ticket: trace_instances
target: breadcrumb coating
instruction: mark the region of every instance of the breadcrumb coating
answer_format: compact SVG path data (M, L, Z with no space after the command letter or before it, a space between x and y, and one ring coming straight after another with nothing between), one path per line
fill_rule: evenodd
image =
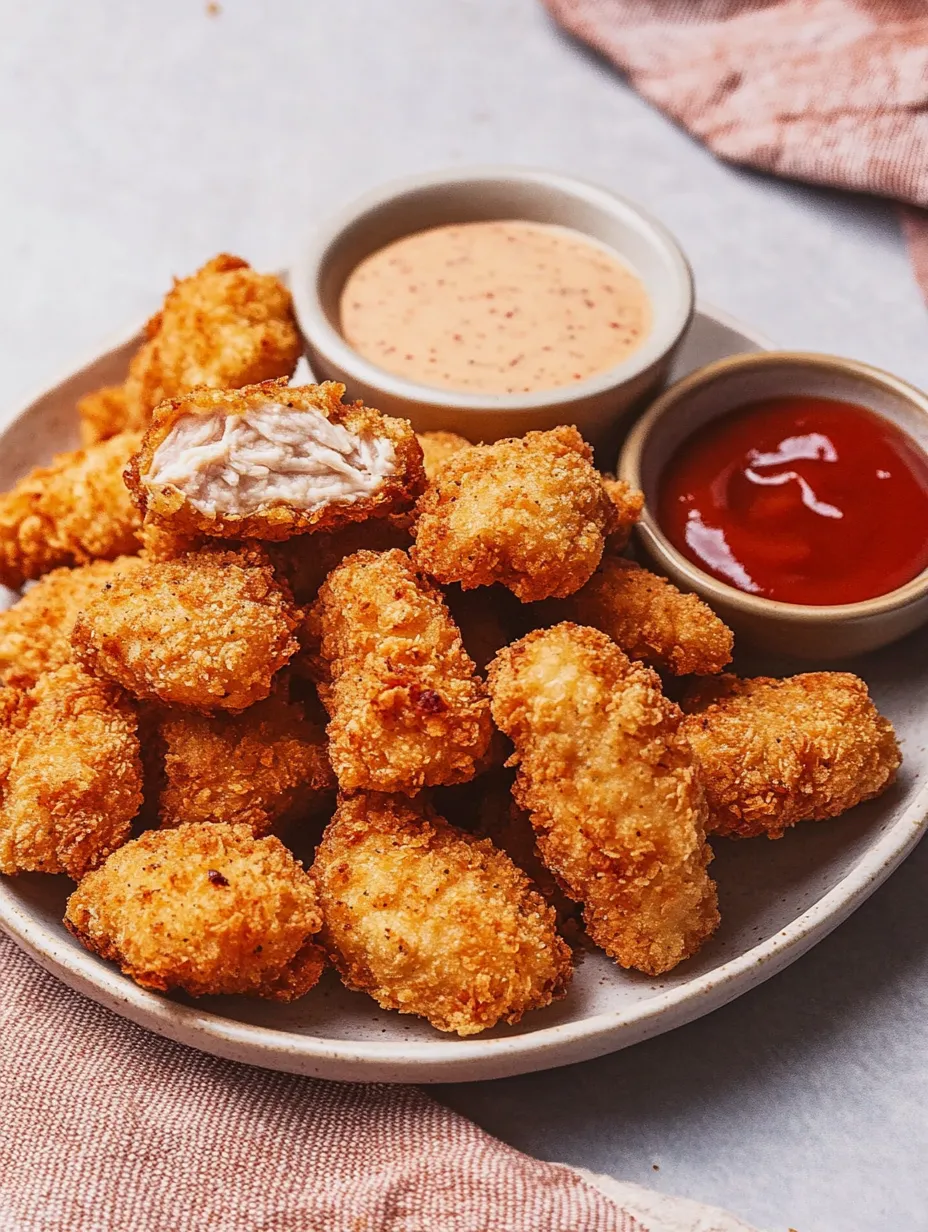
M450 456L419 502L412 556L417 566L443 584L459 582L465 590L500 582L524 602L570 595L589 579L602 558L605 538L617 521L616 510L592 461L592 451L574 427L560 427L470 448Z
M241 994L289 1002L305 994L319 980L325 957L313 940L323 921L312 879L276 837L255 838L246 824L201 823L145 833L110 856L102 867L85 878L69 899L64 924L88 949L112 961L141 986L159 991L182 990L192 996Z
M164 782L158 810L163 828L187 822L223 822L247 824L258 837L316 811L333 794L336 782L327 757L324 729L308 721L301 706L277 692L240 713L208 716L185 710L168 710L159 724L159 736L164 752Z
M182 535L203 534L219 538L283 540L301 532L327 530L411 510L426 483L421 450L410 424L359 404L343 404L344 386L333 382L294 388L282 380L230 390L199 389L159 405L125 479L147 519Z
M302 349L289 291L276 276L258 273L240 258L219 253L191 276L174 282L159 313L146 324L146 340L131 360L125 385L98 390L78 402L83 438L88 443L106 438L127 429L144 430L155 407L164 400L182 395L201 385L222 390L292 375Z
M415 794L421 787L469 780L487 749L492 728L487 697L439 590L415 572L406 553L396 550L380 553L362 550L345 559L328 577L308 615L304 633L311 649L310 666L319 684L319 695L330 716L328 730L330 759L343 791L362 789Z
M519 769L513 795L530 813L542 857L571 897L583 903L583 916L589 936L621 965L659 976L696 952L719 923L715 885L706 872L712 854L705 840L706 802L690 748L680 733L681 712L663 696L655 672L628 658L607 636L593 629L566 623L534 632L500 653L488 673L494 719L515 744Z
M502 1022L517 1023L526 1011L545 1006L564 994L572 973L570 950L556 933L554 913L521 870L488 840L479 840L457 829L425 807L397 797L375 794L343 799L320 844L311 872L318 886L324 919L323 942L347 987L367 992L384 1008L422 1016L438 1029L469 1037Z
M77 615L102 589L103 585L118 573L128 573L141 567L140 557L120 557L113 561L101 560L74 569L62 567L46 574L11 607L0 613L0 682L23 688L31 687L42 673L53 670L72 660L70 637Z
M617 554L625 549L629 543L634 526L639 521L644 508L644 493L632 487L624 480L604 473L602 477L604 487L615 509L617 521L614 528L607 537L606 551Z
M123 481L123 470L142 442L138 434L126 433L85 449L57 455L49 466L37 468L0 497L0 583L16 591L27 579L36 579L55 568L86 564L95 559L109 559L138 553L141 518Z
M66 664L41 676L34 688L26 694L5 688L0 703L3 725L0 742L0 869L6 875L26 871L65 873L77 881L129 838L131 822L142 804L142 773L136 715L126 696L115 686L88 676L74 664Z
M417 432L417 438L423 451L424 467L429 482L433 482L439 469L448 458L472 446L471 442L456 433L444 431Z
M240 711L269 695L273 675L287 662L299 645L292 635L298 616L288 592L278 582L265 555L257 551L206 549L167 562L148 562L130 574L115 576L78 616L72 634L72 646L79 661L92 673L118 683L138 699L186 706L205 711L218 709Z
M581 590L556 606L558 614L579 624L593 626L609 636L627 655L673 675L710 675L720 672L731 661L734 640L733 633L715 613L696 595L682 592L668 580L622 557L605 555L597 571Z
M682 703L687 714L682 729L700 765L709 802L709 832L734 837L781 837L787 828L802 821L835 817L859 803L879 795L893 782L902 759L892 725L874 706L864 681L846 672L811 672L783 679L760 677L745 680L729 674L692 688Z

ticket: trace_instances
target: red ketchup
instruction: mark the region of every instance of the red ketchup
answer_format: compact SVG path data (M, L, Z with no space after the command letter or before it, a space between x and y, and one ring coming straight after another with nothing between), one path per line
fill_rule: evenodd
M928 457L908 435L880 416L857 405L815 397L787 396L751 404L704 425L677 450L662 476L658 505L659 524L676 548L703 570L743 591L789 603L823 605L851 603L882 595L910 581L928 566Z

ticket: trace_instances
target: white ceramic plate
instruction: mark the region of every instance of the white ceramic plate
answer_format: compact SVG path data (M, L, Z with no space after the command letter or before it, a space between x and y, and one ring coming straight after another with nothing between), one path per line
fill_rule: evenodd
M141 990L109 964L83 950L60 923L70 881L34 875L0 879L0 925L43 966L73 988L156 1033L224 1057L274 1069L343 1080L441 1082L500 1077L567 1064L622 1048L708 1013L781 970L835 928L894 870L924 832L928 810L925 747L928 735L928 637L924 632L851 666L869 682L877 704L894 720L907 759L898 783L883 798L837 820L799 826L781 841L717 842L713 872L719 883L723 922L717 934L696 958L659 981L621 971L601 953L584 956L568 997L549 1009L528 1015L521 1024L467 1040L442 1035L417 1019L381 1011L365 996L344 991L331 971L308 997L289 1006L236 998L168 998ZM76 442L74 401L88 389L120 380L138 337L132 337L56 385L14 417L0 439L0 491L29 468ZM673 377L728 354L764 348L766 342L703 306L677 361ZM786 663L738 661L742 670L778 673L802 668Z

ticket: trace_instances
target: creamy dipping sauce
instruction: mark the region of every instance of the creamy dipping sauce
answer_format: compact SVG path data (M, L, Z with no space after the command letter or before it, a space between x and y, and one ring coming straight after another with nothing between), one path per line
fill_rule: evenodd
M587 379L622 362L642 344L651 329L651 304L640 279L612 250L571 229L553 225L508 220L443 226L409 235L366 257L348 277L340 302L341 334L360 355L386 370L425 385L484 394L515 394L556 388Z

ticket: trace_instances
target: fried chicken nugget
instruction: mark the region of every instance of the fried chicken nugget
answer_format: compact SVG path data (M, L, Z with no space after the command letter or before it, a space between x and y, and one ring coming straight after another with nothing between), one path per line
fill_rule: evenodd
M37 468L0 497L0 583L15 591L28 579L37 579L54 568L85 564L95 559L108 559L138 553L141 518L123 481L123 469L142 443L138 434L126 433L85 449L57 455L49 466Z
M291 388L282 380L227 391L202 389L158 405L138 456L134 458L125 478L147 518L180 534L205 534L213 537L282 540L303 532L325 530L409 510L426 485L421 448L408 421L386 416L360 403L343 405L344 386L334 382Z
M632 487L624 480L604 473L602 477L604 486L616 512L616 525L607 537L606 551L617 554L624 550L630 539L633 528L640 519L644 506L644 493Z
M269 695L273 675L287 662L299 645L292 635L298 616L288 592L277 582L267 557L259 551L206 549L167 562L146 562L140 570L115 576L78 616L72 634L72 646L79 661L93 674L119 683L138 699L188 706L198 710L242 710Z
M111 855L102 867L85 877L68 900L64 924L87 948L114 962L142 987L163 991L181 989L192 996L238 994L291 1002L315 986L324 964L323 952L312 940L323 922L313 881L276 837L255 838L248 826L200 822L162 831L149 831Z
M563 618L594 627L608 635L630 658L638 659L673 675L709 675L720 672L732 660L733 634L711 608L695 595L682 592L668 580L622 557L606 555L590 580L575 594L551 607Z
M488 747L492 728L486 693L439 591L415 572L406 553L396 550L380 553L363 550L347 558L329 575L308 615L304 632L312 649L310 664L330 719L328 730L330 758L342 790L367 789L415 794L421 787L469 780Z
M524 602L570 595L588 580L601 560L606 535L614 528L618 515L593 464L591 450L574 427L559 427L464 450L449 457L419 502L412 556L417 566L441 583L460 582L464 590L500 582Z
M501 1023L516 1023L527 1010L544 1007L564 994L572 972L570 950L556 933L554 913L510 859L487 840L479 840L455 828L421 804L376 793L343 799L320 844L311 872L318 887L325 922L321 939L347 987L369 993L382 1007L425 1017L435 1028L468 1037Z
M222 389L238 387L292 374L301 353L300 335L293 313L290 293L276 276L259 273L238 257L220 253L190 277L176 281L164 301L161 311L146 324L147 340L131 360L125 385L97 390L78 402L85 442L99 441L126 429L145 430L153 409L165 399L178 397L199 386Z
M43 675L28 694L6 688L2 695L3 730L0 734L0 871L9 874L25 871L67 874L77 881L129 838L131 822L142 804L142 773L136 715L126 696L114 686L88 676L74 664L67 664Z
M712 853L705 839L706 803L693 756L680 731L681 712L663 697L656 674L631 660L603 633L566 622L549 629L535 631L500 653L488 673L494 718L514 743L519 770L514 791L516 801L530 812L542 857L572 897L582 902L585 925L592 939L623 966L658 976L694 953L719 924L716 889L706 870Z
M423 451L424 465L427 477L430 482L434 481L441 466L449 457L471 447L471 442L456 433L444 431L417 432L417 438Z
M160 794L159 809L162 828L188 822L223 822L247 824L258 838L318 809L335 789L335 779L327 757L325 732L307 719L302 707L278 691L239 714L204 715L185 710L169 710L161 719L157 732L164 751L164 785Z
M693 688L681 703L687 714L682 729L700 765L709 802L709 832L734 837L781 837L787 828L801 821L830 818L882 793L893 781L902 759L892 724L876 710L864 681L846 672L811 672L784 679L765 678L741 679L729 674Z
M77 615L115 574L134 571L142 566L140 557L120 557L113 561L100 560L81 567L56 569L45 575L10 608L0 613L0 681L22 688L32 687L42 673L54 670L72 659L70 637Z

